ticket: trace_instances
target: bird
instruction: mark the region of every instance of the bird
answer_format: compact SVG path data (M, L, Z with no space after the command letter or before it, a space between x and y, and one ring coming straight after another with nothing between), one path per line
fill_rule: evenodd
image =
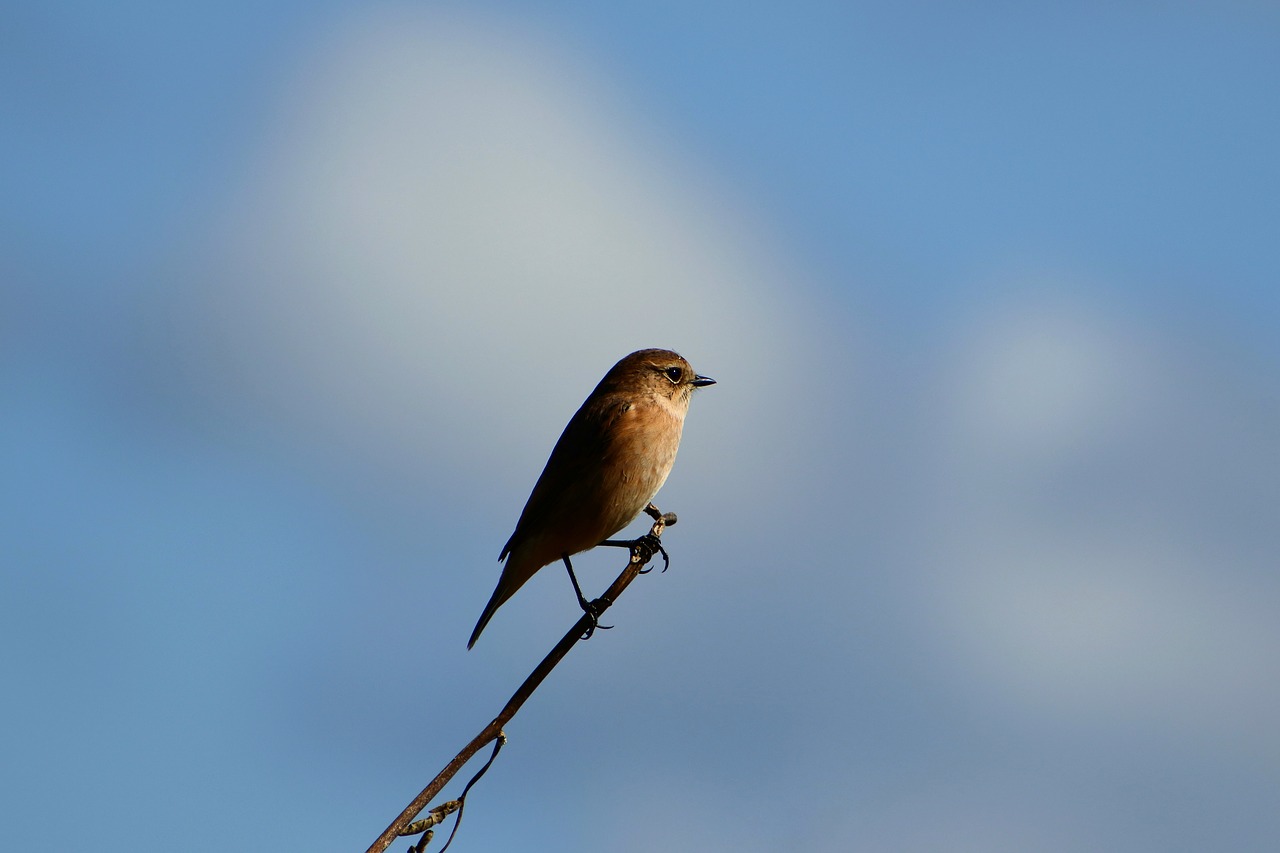
M578 586L569 558L604 542L631 522L646 508L668 477L675 460L690 399L696 389L715 384L715 380L697 374L681 355L666 349L644 349L625 356L610 369L572 417L554 447L522 511L514 531L497 559L505 562L496 587L470 637L467 649L472 648L497 609L514 595L538 570L557 561L564 561L584 612L592 613Z

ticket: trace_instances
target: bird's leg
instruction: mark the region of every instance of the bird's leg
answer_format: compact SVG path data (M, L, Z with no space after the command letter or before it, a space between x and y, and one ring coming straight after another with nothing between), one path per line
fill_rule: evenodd
M602 609L593 602L587 600L582 592L571 565L569 554L562 554L562 558L567 570L579 604L584 613L589 617L591 624L583 635L583 639L589 638L597 628L608 630L614 626L599 625L598 618Z
M669 568L669 556L661 543L660 535L666 526L674 525L677 519L674 513L663 513L651 502L643 511L655 520L650 531L635 540L603 540L597 546L625 547L632 550L632 559L647 564L655 554L661 554L664 560L663 573ZM644 568L639 573L648 573L652 568Z
M582 592L571 565L570 559L568 554L562 554L562 560L565 565L579 604L581 608L584 612L590 613L592 609L590 602L588 602Z
M647 533L637 539L633 540L604 540L596 546L624 547L633 550L633 558L638 557L640 562L647 563L655 553L661 554L664 560L664 573L669 567L669 557L657 536ZM651 572L652 566L640 570L640 574Z

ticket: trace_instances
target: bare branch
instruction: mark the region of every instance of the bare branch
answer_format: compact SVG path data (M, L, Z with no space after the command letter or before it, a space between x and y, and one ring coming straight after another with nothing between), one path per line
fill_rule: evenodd
M368 849L366 853L383 853L398 836L414 834L438 822L462 803L451 801L433 811L433 815L409 828L414 820L481 748L503 736L503 728L573 646L587 635L594 623L592 615L585 612L519 687L496 717L446 765L443 769L411 802ZM628 565L601 597L592 602L596 618L610 607L657 553L663 553L660 538L665 527L673 525L678 521L673 513L663 514L651 503L644 511L655 520L648 534L629 542L610 541L601 544L626 544L631 549Z

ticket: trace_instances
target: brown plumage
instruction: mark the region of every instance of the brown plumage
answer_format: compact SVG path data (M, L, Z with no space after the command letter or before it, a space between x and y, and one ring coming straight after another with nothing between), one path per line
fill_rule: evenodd
M715 382L696 374L685 359L669 350L649 349L629 354L613 366L571 419L556 444L500 557L506 560L500 579L467 644L471 648L497 609L542 567L598 545L629 524L649 503L669 475L679 446L683 423L694 389Z

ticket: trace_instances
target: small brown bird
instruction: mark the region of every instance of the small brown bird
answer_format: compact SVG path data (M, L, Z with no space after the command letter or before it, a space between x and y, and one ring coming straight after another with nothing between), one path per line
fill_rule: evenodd
M613 366L574 415L557 442L523 510L515 530L499 556L506 561L498 583L467 644L470 650L496 610L542 567L562 559L573 578L569 556L596 546L629 524L645 508L668 477L675 459L693 389L714 384L712 379L696 374L686 360L671 350L649 349L629 354Z

